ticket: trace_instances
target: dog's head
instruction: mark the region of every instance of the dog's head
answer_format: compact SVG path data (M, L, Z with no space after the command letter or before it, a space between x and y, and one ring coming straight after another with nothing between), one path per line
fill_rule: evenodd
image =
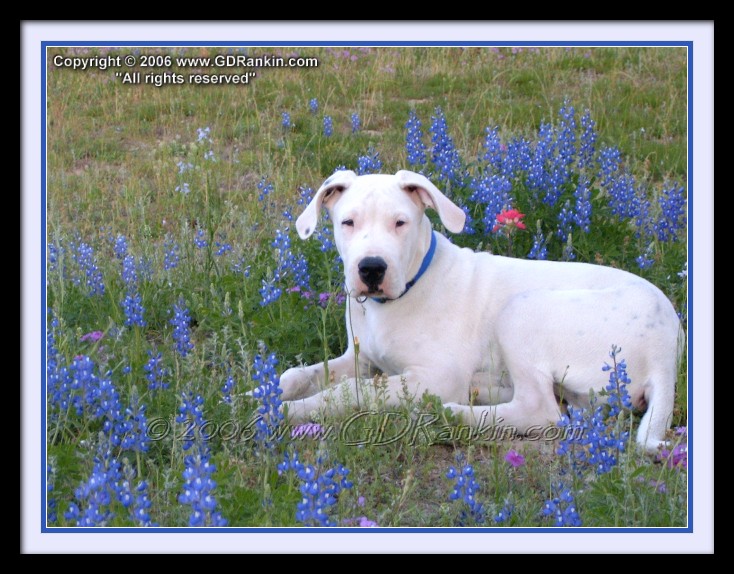
M431 240L431 225L424 212L427 207L435 209L445 227L453 233L461 233L465 222L465 213L441 193L436 186L423 175L404 170L398 171L395 175L377 174L358 176L350 170L336 172L325 181L295 223L301 239L307 239L315 230L322 205L327 208L334 225L335 242L344 264L347 288L352 296L369 296L396 299L405 291L406 285L417 273Z

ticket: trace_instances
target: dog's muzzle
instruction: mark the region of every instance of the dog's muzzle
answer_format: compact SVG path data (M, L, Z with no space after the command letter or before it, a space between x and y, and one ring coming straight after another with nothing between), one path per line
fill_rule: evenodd
M358 264L358 270L360 279L364 282L370 292L377 292L384 279L387 268L387 263L380 257L364 257Z

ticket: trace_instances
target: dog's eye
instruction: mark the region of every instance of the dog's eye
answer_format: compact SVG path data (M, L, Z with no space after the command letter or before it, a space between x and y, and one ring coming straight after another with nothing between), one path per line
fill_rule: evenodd
M405 225L406 223L406 222L402 220L398 220L397 222L396 220L396 227L401 227Z
M346 219L342 221L342 225L353 227L354 225L354 223L352 219Z

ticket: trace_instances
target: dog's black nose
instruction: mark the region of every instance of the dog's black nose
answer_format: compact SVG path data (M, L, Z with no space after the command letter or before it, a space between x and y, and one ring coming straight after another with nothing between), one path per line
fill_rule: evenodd
M387 263L380 257L366 257L359 262L358 267L359 275L362 281L366 284L370 291L377 291L384 278L387 267Z

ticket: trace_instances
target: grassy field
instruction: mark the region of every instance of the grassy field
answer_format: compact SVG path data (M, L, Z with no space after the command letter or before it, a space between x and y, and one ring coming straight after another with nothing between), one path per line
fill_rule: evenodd
M473 229L452 239L462 245L515 256L588 261L624 268L650 279L668 295L685 323L687 303L686 188L687 154L687 64L685 48L187 48L177 49L53 49L51 57L171 56L171 67L124 69L145 74L234 74L239 69L176 65L176 57L280 55L317 58L317 68L258 68L247 85L163 85L123 83L113 70L77 70L49 64L47 95L47 425L49 526L216 526L545 527L682 527L687 525L687 468L684 454L687 401L686 363L682 360L671 439L676 448L653 459L623 445L637 423L637 412L584 422L615 438L612 464L603 467L579 456L595 445L475 439L445 434L454 422L433 397L415 397L388 420L361 419L347 429L342 421L321 420L296 436L276 418L277 374L289 367L340 355L346 344L341 272L327 227L307 242L299 241L292 222L319 184L340 166L361 171L425 170L470 216ZM425 432L401 434L415 412L435 412L440 419ZM521 210L527 229L494 228L500 208ZM540 172L527 167L531 157L540 158ZM260 386L262 401L244 394ZM601 356L599 369L614 358ZM374 434L384 421L382 440Z

